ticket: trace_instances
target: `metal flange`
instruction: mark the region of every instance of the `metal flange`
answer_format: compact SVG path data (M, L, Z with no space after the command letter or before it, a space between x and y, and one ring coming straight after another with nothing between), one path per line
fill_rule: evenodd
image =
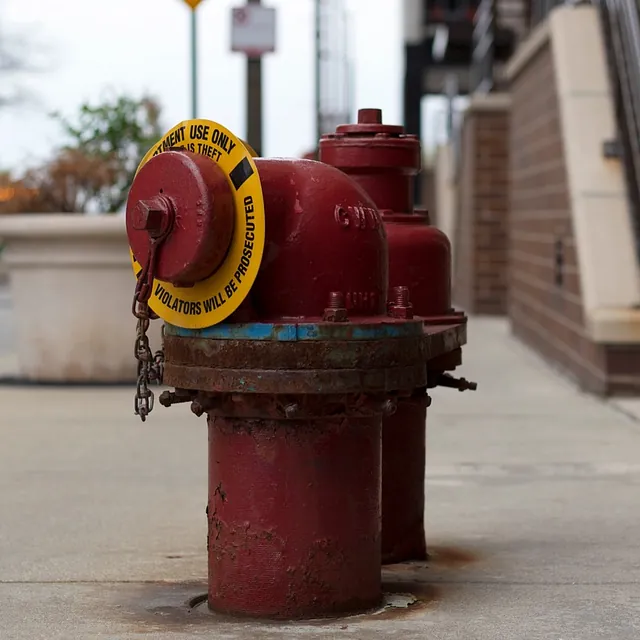
M425 386L427 381L422 320L385 320L343 324L329 323L219 325L198 332L187 331L167 326L165 333L165 361L164 382L178 388L220 393L307 394L382 393Z

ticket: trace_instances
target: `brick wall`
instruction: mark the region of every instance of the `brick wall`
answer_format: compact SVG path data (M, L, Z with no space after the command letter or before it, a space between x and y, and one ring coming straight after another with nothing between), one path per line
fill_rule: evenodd
M492 96L474 97L466 114L462 134L461 166L458 187L459 209L455 235L455 259L453 295L455 303L471 313L501 315L506 313L507 303L508 214L509 178L508 171L509 119L508 100L505 96L497 94Z
M640 347L628 345L600 345L593 342L585 331L580 277L570 205L558 102L554 74L551 44L546 42L511 81L510 171L511 179L509 273L509 300L508 311L514 334L575 379L582 388L600 394L640 392Z

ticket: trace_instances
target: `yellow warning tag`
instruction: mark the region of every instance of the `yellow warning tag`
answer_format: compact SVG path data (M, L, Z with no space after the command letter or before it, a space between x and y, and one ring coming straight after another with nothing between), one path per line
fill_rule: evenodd
M242 142L245 147L253 158L258 157L257 153L250 144L245 141L243 139Z
M263 254L265 238L265 222L263 194L260 179L250 149L245 143L220 124L207 120L197 119L182 122L174 127L147 153L138 167L138 171L153 157L171 148L180 147L209 158L221 168L230 184L234 198L235 208L235 224L231 245L224 261L212 276L189 287L178 287L155 279L149 306L158 316L168 323L182 328L199 329L215 325L233 313L247 296L257 276ZM134 272L137 276L142 268L130 251Z

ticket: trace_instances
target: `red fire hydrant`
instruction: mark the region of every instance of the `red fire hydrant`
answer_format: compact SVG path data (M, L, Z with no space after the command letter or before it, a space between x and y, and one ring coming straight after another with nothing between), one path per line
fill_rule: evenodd
M145 157L132 185L127 206L127 226L137 284L133 308L139 324L136 345L140 366L136 411L144 418L154 404L149 382L161 380L176 390L161 394L163 406L189 401L195 415L207 414L209 439L209 486L208 513L209 608L225 613L290 619L352 613L376 607L381 601L381 419L396 409L398 397L427 386L423 321L412 317L403 288L394 303L388 306L388 254L385 230L377 206L353 180L336 168L310 160L254 159L239 139L218 124L198 119L175 126ZM164 320L164 352L152 353L145 332L153 314Z
M426 388L442 385L474 389L476 384L454 379L444 372L453 369L461 363L461 347L466 341L466 315L451 308L451 252L449 240L440 230L430 225L427 211L413 209L413 183L421 165L420 142L416 136L406 134L403 127L382 124L382 112L377 109L361 109L358 114L358 124L340 125L334 134L325 135L320 142L319 160L340 169L362 186L380 210L388 235L390 304L403 304L409 313L424 318L429 381L427 386L414 389L410 397L399 400L396 412L383 420L382 546L383 563L426 559L426 548L424 527L425 483L425 429L427 408L431 402Z

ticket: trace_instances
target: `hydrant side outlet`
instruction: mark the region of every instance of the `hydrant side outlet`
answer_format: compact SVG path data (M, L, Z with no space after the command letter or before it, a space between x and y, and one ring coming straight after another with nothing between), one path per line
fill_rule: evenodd
M172 211L180 211L178 219L172 220L172 229L163 247L162 259L158 261L156 274L158 279L177 284L190 285L206 278L216 270L228 251L234 228L234 207L231 189L222 170L207 158L185 151L168 151L153 158L141 168L131 190L129 201L131 210L127 212L127 229L133 252L142 263L146 263L149 257L148 225L135 225L141 213L155 213L164 205Z
M406 560L420 560L426 558L426 545L424 529L425 480L424 476L426 457L425 429L427 413L427 397L425 391L419 390L414 397L407 399L399 399L395 414L383 418L382 447L383 451L382 462L383 483L382 488L382 542L383 562L400 562Z
M145 306L167 323L192 329L200 329L225 320L245 303L257 276L262 261L265 237L265 214L261 182L251 153L242 141L220 124L205 120L192 120L175 125L143 158L132 185L127 203L126 220L133 265L138 281L135 306ZM149 210L149 223L143 224L140 213ZM159 219L172 221L156 228Z
M342 292L349 317L368 317L386 313L388 270L388 253L385 230L379 211L369 197L356 183L334 168L312 160L256 159L262 185L267 219L267 234L264 257L259 276L250 294L260 320L267 321L295 318L322 317L332 292Z

